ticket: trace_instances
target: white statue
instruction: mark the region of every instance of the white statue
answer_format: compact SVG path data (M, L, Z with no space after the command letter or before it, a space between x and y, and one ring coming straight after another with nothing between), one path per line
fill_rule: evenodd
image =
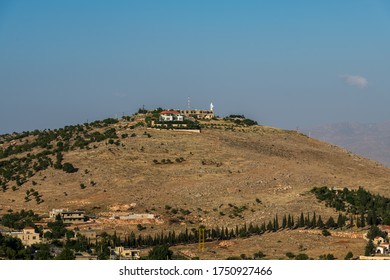
M212 112L214 107L212 102L210 105L210 109Z

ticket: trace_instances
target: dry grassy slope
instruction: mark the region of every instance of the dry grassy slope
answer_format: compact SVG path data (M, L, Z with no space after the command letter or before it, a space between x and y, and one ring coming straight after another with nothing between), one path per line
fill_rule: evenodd
M294 132L259 126L252 130L227 131L212 129L204 130L201 134L185 132L146 130L153 136L149 138L142 136L146 129L139 128L134 131L138 136L121 140L125 147L99 143L97 149L73 151L65 154L64 162L69 161L79 168L79 173L67 174L62 171L49 169L33 177L39 185L33 187L43 195L44 203L37 205L34 201L24 202L25 191L32 186L30 182L15 192L9 191L1 194L0 203L2 209L32 209L39 212L46 212L53 208L67 207L71 209L83 208L97 214L115 204L137 203L134 212L143 213L147 208L168 218L164 206L168 205L189 210L193 213L186 217L187 221L201 222L207 225L235 225L239 223L254 221L261 222L270 218L275 214L310 212L315 211L325 216L335 213L317 202L313 196L306 192L314 186L346 186L354 188L362 186L375 193L388 194L390 182L390 170L375 162L357 156L337 147L315 140ZM229 203L239 206L245 205L248 209L241 213L243 217L230 218L232 208ZM154 160L171 159L174 164L153 164ZM178 163L174 162L177 157L183 157L186 162ZM80 183L87 185L86 189L80 189ZM262 204L255 203L256 198L261 199ZM95 181L97 186L91 186L90 181ZM117 131L119 135L124 131Z

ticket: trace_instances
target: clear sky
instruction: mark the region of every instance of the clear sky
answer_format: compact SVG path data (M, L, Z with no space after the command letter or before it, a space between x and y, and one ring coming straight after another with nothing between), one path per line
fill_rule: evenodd
M58 127L135 112L140 107L187 108L187 97L191 96L191 108L208 108L212 101L217 115L244 114L262 124L290 129L342 121L379 122L390 120L390 1L369 0L277 1L180 0L148 1L137 0L121 1L37 1L0 0L0 133Z

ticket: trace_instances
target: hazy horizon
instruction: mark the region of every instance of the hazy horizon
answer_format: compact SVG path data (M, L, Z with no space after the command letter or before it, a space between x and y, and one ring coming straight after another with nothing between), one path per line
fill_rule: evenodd
M322 1L137 1L20 1L0 2L0 134L28 130L60 127L110 117L132 114L144 105L149 109L160 107L185 109L190 95L192 108L205 109L213 102L216 115L242 114L263 124L289 129L341 122L382 123L390 120L388 109L390 88L388 79L390 51L390 3L386 1Z

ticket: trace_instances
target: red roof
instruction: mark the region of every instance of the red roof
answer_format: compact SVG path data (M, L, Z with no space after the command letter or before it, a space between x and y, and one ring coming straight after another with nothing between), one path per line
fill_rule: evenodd
M181 114L177 111L163 111L159 114L171 114L178 115Z
M390 226L384 225L383 225L379 227L383 230L387 230L386 231L390 230Z
M34 229L34 228L30 226L27 226L23 229Z

